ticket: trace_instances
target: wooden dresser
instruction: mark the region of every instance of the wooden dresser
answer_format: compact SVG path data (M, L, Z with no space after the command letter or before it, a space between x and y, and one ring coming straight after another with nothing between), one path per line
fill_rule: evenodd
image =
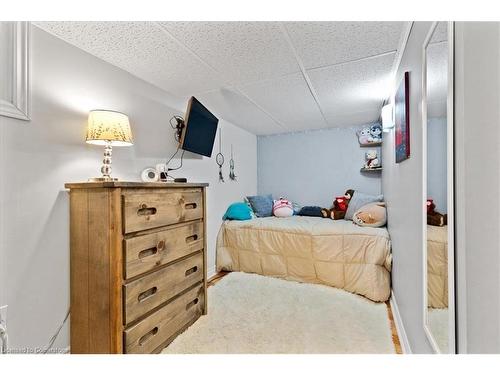
M178 183L148 183L115 181L105 182L70 183L65 185L70 191L70 235L71 257L70 266L71 298L71 353L155 353L160 351L178 335L207 311L206 288L206 237L205 230L206 184Z

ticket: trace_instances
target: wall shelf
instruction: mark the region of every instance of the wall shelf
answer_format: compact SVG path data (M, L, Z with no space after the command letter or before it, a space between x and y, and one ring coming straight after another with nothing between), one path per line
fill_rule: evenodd
M382 167L372 168L364 168L364 167L360 169L360 172L373 172L382 171L383 168Z
M382 146L382 142L373 142L375 143L363 144L360 143L360 147L378 147Z

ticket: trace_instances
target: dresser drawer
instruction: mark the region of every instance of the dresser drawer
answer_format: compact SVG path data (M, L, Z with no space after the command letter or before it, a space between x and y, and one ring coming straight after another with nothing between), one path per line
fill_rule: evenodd
M201 190L197 189L173 191L171 190L166 191L162 189L151 189L144 192L139 192L132 190L125 190L123 194L123 219L124 233L130 233L192 220L203 218L203 200Z
M171 302L135 325L124 331L124 349L125 353L150 353L170 339L189 323L199 317L202 313L204 302L203 286L199 285L181 295Z
M161 269L129 283L124 285L124 318L125 324L128 324L193 285L203 280L203 253L198 253L190 257Z
M202 249L204 245L203 236L203 222L199 221L185 224L178 227L136 237L124 240L125 279L128 279L153 269L157 267L171 262Z

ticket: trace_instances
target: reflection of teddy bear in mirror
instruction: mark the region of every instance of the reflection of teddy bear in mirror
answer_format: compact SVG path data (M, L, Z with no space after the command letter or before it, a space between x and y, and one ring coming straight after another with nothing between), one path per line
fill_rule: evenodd
M427 204L427 224L433 226L442 226L447 225L447 214L442 214L436 211L435 210L435 204L433 203L433 199L427 199L426 206Z
M369 169L379 168L381 165L380 166L380 161L378 157L378 154L376 150L368 150L365 155L365 159L366 159L364 168Z

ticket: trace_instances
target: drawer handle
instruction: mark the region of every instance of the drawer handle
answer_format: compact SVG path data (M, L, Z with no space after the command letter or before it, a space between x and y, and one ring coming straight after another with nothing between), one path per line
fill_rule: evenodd
M148 217L157 213L157 209L154 207L148 207L147 204L143 203L141 203L139 208L137 212L137 215L140 216L146 216Z
M187 270L186 269L185 275L186 277L190 275L191 274L195 273L198 269L198 266L195 266L191 268Z
M154 327L153 329L141 337L138 342L139 346L143 346L146 342L153 338L158 332L159 331L158 327Z
M197 204L195 203L188 203L184 205L185 209L191 210L189 209L195 209L197 208Z
M186 243L188 243L196 241L198 239L198 235L196 234L186 237Z
M158 253L158 247L154 247L152 248L146 249L139 252L138 257L140 259L150 256L152 256Z
M189 302L186 306L186 310L190 309L193 306L197 304L198 304L199 300L200 299L196 298L193 301Z
M158 290L157 287L153 287L143 292L138 295L138 301L141 302L149 298L155 294L156 294L157 290Z
M157 245L156 248L159 250L157 251L161 251L164 250L165 246L165 242L164 240L160 240Z

